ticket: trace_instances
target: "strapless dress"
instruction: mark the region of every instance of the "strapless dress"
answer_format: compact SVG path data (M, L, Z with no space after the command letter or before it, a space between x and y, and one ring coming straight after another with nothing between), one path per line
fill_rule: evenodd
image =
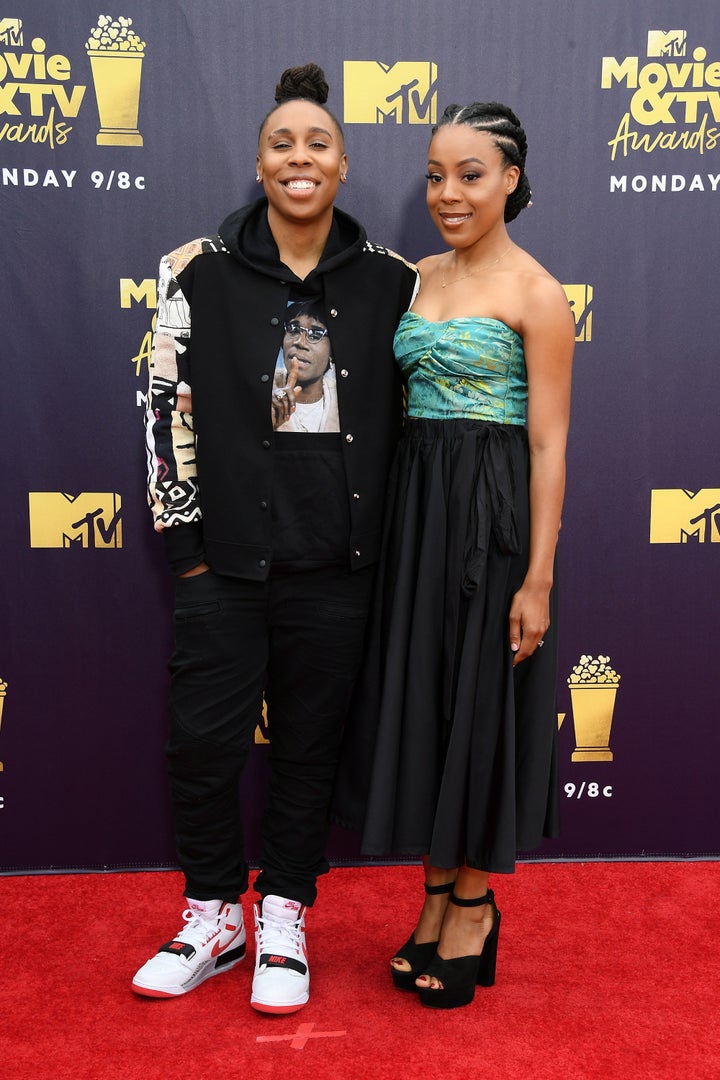
M527 383L522 338L496 319L465 318L433 323L410 311L403 316L395 337L395 353L407 385L407 420L389 480L385 537L369 634L367 661L353 701L338 780L335 819L362 829L362 853L373 856L429 856L432 865L451 868L464 864L490 872L513 872L517 853L531 850L558 831L556 673L557 643L554 592L551 598L551 623L542 649L513 669L507 621L511 602L526 573L529 538L529 461L526 428Z

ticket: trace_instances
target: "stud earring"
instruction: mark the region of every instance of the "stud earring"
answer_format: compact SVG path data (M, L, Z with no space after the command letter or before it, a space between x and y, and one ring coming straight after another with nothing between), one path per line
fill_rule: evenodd
M261 181L261 177L260 175L256 173L256 175L255 179L257 183L260 183Z
M341 182L346 183L348 178L348 173L346 172L340 175Z

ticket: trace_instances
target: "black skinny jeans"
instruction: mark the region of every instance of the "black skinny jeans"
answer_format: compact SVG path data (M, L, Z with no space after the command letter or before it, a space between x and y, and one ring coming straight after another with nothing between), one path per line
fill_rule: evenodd
M325 851L329 829L328 813L347 705L360 662L374 569L353 572L332 568L272 576L267 582L253 582L207 573L177 580L175 603L175 647L170 666L170 734L166 749L174 808L178 859L186 878L186 895L199 900L219 899L235 903L249 885L240 809L240 775L254 741L254 732L261 716L263 692L267 702L270 745L270 785L261 825L262 849L256 888L260 895L277 894L312 906L316 897L316 876L328 870Z

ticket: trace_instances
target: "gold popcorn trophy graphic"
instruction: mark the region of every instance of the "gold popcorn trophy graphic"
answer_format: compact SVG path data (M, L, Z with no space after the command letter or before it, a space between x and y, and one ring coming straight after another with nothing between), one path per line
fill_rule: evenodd
M8 684L0 677L0 730L2 725L2 713ZM3 772L3 764L0 760L0 772Z
M90 59L101 127L96 138L97 145L128 146L143 146L143 139L138 129L138 118L141 76L146 43L131 29L133 19L122 17L114 20L110 16L100 15L96 26L90 32L86 47Z
M576 746L571 758L573 762L613 761L613 756L609 743L616 695L621 676L610 666L609 656L582 656L579 663L573 669L567 680L571 695Z

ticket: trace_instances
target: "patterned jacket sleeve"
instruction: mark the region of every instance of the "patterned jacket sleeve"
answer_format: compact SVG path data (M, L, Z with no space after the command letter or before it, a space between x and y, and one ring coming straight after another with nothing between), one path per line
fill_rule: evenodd
M197 474L191 386L191 311L176 276L200 249L199 244L187 246L161 259L158 286L158 306L150 365L146 420L146 441L148 461L148 499L157 532L163 532L171 564L176 573L191 568L203 560L201 512Z

